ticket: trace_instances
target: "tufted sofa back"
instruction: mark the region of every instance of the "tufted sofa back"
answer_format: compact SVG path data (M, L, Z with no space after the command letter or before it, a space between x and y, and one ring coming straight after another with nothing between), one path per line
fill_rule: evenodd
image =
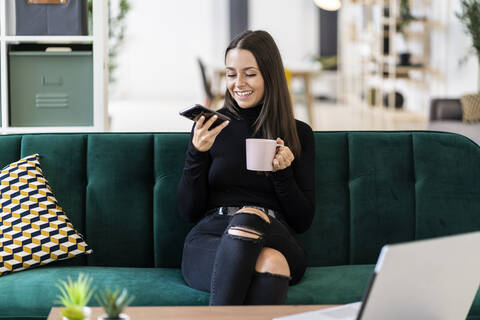
M480 229L480 148L465 137L453 134L429 132L316 132L316 214L312 227L305 233L298 236L309 254L311 266L374 263L383 244L464 232ZM30 154L39 153L41 166L60 204L95 252L91 255L63 262L72 265L155 267L179 267L184 237L192 225L181 220L176 209L176 187L183 168L188 133L121 134L117 133L94 133L90 134L34 134L0 136L0 168Z

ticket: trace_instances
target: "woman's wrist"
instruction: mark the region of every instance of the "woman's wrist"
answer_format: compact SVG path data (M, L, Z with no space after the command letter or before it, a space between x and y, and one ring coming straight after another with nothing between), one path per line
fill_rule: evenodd
M201 151L196 148L193 143L191 143L188 148L188 152L189 156L197 160L208 158L209 153L207 149L207 151Z
M276 171L273 172L269 175L273 181L280 181L287 180L293 177L293 172L291 166L290 166L283 169Z

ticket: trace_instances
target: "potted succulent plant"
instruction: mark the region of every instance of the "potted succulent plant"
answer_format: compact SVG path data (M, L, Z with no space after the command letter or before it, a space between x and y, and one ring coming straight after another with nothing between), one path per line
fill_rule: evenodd
M57 286L61 292L57 297L58 301L57 302L65 307L61 313L64 320L82 320L89 319L91 309L87 305L94 291L91 285L92 279L80 273L75 283L70 277L65 281L60 280Z
M111 320L116 319L129 320L129 316L122 313L125 307L127 307L133 301L134 297L130 295L126 289L121 290L117 288L115 291L110 290L110 288L106 287L105 291L101 291L95 295L95 299L104 310L106 315L99 317L98 320Z

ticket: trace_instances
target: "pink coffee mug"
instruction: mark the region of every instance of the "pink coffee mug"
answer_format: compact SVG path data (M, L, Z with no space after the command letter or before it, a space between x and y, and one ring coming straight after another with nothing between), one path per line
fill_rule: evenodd
M264 139L258 139L250 138L246 140L246 166L248 170L257 171L273 171L273 160L278 146L282 146L281 144L277 144L276 140Z

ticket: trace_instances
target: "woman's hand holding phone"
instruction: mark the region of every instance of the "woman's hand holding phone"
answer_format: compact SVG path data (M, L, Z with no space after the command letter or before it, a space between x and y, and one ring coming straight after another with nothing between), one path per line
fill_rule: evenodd
M202 115L196 122L196 123L192 140L192 143L197 150L203 152L208 151L212 146L215 140L218 135L229 123L229 121L224 121L219 125L210 130L209 130L213 123L217 120L217 116L215 115L211 117L205 122L205 116Z

